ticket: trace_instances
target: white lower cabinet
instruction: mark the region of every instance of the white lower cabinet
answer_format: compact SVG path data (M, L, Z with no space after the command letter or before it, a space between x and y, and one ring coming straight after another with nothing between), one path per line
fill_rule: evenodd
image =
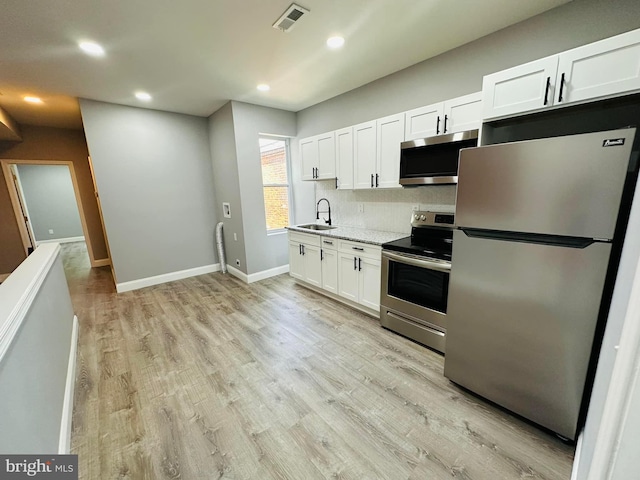
M351 301L362 305L370 309L379 311L381 264L381 247L352 241L341 240L339 245L338 274L339 295Z
M332 294L337 298L341 297L353 303L366 307L366 311L372 311L379 312L381 261L381 247L363 243L289 231L290 275L295 278Z
M327 239L322 236L320 258L321 262L322 288L334 294L338 294L338 259L336 247L336 240Z
M293 277L318 287L322 287L322 271L320 261L320 237L296 232L289 232L290 275Z

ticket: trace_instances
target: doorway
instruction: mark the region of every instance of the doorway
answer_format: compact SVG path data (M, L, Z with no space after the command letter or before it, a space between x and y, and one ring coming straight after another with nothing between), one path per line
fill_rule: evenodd
M81 240L84 236L91 267L110 265L110 259L100 259L96 260L92 243L88 231L85 214L80 196L80 192L73 162L69 161L8 160L0 160L2 170L4 175L23 246L26 255L40 243L44 241L66 241ZM61 232L56 233L56 229L46 229L44 235L30 218L29 209L29 201L25 199L24 191L20 192L20 169L24 166L61 166L66 168L70 177L73 191L72 197L75 201L76 212L79 217L80 229L76 229L77 235ZM48 234L49 230L53 230L53 234ZM56 235L64 235L62 237Z

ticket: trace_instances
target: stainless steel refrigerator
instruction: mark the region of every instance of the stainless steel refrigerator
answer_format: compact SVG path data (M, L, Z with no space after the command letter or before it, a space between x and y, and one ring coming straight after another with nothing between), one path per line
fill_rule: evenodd
M588 369L622 196L636 130L628 129L503 144L462 150L460 156L454 239L449 290L447 341L444 373L452 381L569 439L575 439Z

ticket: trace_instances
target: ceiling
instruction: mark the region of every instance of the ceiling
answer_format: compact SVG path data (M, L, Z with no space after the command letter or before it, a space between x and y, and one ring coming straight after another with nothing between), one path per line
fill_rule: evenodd
M73 128L81 128L78 97L208 117L230 99L293 111L300 110L565 3L570 0L301 0L297 4L310 10L288 34L271 27L292 2L285 0L3 0L0 21L0 104L18 123ZM96 41L104 47L106 55L100 58L87 56L76 46L80 40ZM342 49L333 51L325 46L326 39L333 34L343 35L347 41ZM154 97L150 102L142 102L134 97L135 90L145 90ZM39 95L45 103L38 105L28 104L21 99L26 95ZM257 83L268 83L271 87L270 92L258 92Z

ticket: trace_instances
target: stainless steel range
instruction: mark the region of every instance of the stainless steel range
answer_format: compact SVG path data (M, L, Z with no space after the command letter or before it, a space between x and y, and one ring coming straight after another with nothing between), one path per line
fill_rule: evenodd
M446 320L454 220L454 215L450 213L419 211L412 213L411 220L412 229L411 236L382 245L381 311L380 316L381 325L438 351L445 353Z

